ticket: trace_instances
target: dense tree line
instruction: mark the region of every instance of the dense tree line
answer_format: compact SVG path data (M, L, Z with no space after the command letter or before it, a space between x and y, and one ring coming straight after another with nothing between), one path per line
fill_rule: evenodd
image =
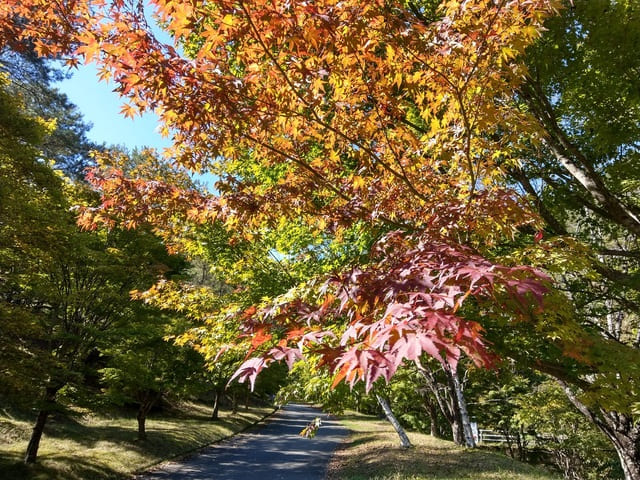
M76 224L77 206L94 204L99 198L84 180L84 170L95 162L88 150L99 149L85 138L88 128L76 108L53 85L62 75L54 66L31 55L6 50L0 58L0 132L0 309L2 341L0 345L1 399L19 409L33 411L35 424L25 459L28 464L36 461L39 444L49 416L70 403L98 408L102 405L138 405L138 438L146 438L145 419L150 410L167 394L175 398L194 398L225 387L226 383L212 382L212 376L206 374L203 357L192 349L171 344L166 338L184 332L191 324L131 298L131 291L147 289L160 279L191 278L190 267L183 256L169 254L163 242L148 229L83 231ZM145 153L120 154L131 166L144 163Z

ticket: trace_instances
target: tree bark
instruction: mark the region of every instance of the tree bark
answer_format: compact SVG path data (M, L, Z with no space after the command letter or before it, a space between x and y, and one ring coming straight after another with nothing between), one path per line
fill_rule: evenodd
M499 430L505 437L508 451L508 455L512 458L516 458L513 446L512 440L511 433L510 429L506 428L499 429Z
M457 404L456 396L453 392L450 380L443 383L437 381L433 373L429 367L425 366L424 368L418 370L426 382L429 388L434 395L444 417L448 421L452 431L452 439L456 445L464 445L464 434L462 428L462 421ZM439 384L446 391L444 396L440 391Z
M40 442L46 422L49 414L49 410L40 410L37 417L27 449L24 462L27 464L32 464L36 462Z
M221 392L217 390L214 391L213 409L212 414L210 418L211 421L215 421L219 420L219 406L221 394Z
M138 440L143 441L147 439L146 428L146 420L147 416L151 409L159 399L163 392L153 392L147 391L144 395L142 400L137 414L138 431Z
M475 440L474 440L467 408L462 389L457 372L446 365L445 370L450 381L455 400L454 405L456 410L455 415L460 423L459 427L461 431L464 443L467 447L476 448Z
M618 455L625 476L625 480L640 480L640 423L634 421L630 416L614 412L605 412L601 410L595 414L590 412L596 426L611 440Z
M141 404L138 411L137 416L137 422L138 426L137 433L138 440L143 441L147 439L146 430L146 412Z
M235 390L233 391L232 392L232 414L237 414L238 408L237 394Z
M602 178L595 170L592 163L585 156L570 140L559 124L552 106L538 83L531 78L521 87L521 93L536 118L545 131L546 135L546 144L558 162L584 189L594 200L596 204L607 211L609 219L626 228L636 235L640 235L640 215L635 207L624 202L613 194L607 187Z
M526 451L527 444L526 437L524 429L521 425L517 434L516 439L517 443L519 459L521 461L526 462L527 458L527 449Z
M411 443L403 428L398 421L392 411L387 400L380 395L376 394L376 398L379 404L383 410L386 417L396 431L400 439L401 446L404 448L408 448L411 447Z
M428 414L430 419L430 434L435 438L441 438L440 429L439 427L438 416L436 405L430 398L423 394L423 401Z
M464 436L462 425L462 421L460 419L459 415L454 414L454 418L451 423L452 433L452 438L453 442L457 445L465 445Z
M631 432L615 432L615 440L612 439L617 453L619 457L625 476L625 480L640 480L640 427L636 426Z
M44 406L39 412L26 450L24 462L26 464L34 464L36 461L40 443L46 422L51 411L51 407L55 404L55 397L61 386L56 386L54 387L46 387L44 398Z
M623 471L625 476L625 480L640 480L640 422L637 422L629 415L611 411L606 411L602 409L593 409L582 403L566 383L559 381L571 403L607 436L613 444L620 460Z

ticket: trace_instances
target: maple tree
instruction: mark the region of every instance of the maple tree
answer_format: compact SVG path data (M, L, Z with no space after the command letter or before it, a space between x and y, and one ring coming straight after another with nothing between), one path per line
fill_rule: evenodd
M106 199L99 211L85 210L84 224L113 222L113 216L123 218L127 227L150 221L165 236L174 238L180 220L204 222L216 219L245 236L282 218L302 218L318 229L337 235L356 220L363 220L381 233L368 265L341 272L320 289L320 304L294 299L243 315L254 350L273 338L272 329L279 329L279 345L246 363L239 376L252 380L264 365L276 359L294 360L299 354L298 343L316 343L335 334L322 323L348 325L339 342L320 344L326 362L349 381L389 378L403 359L415 360L423 350L454 367L462 349L480 364L491 364L477 324L458 314L465 300L492 298L506 292L519 302L522 316L541 302L546 277L532 268L500 266L482 257L489 246L538 221L520 197L504 187L501 165L518 162L509 155L531 121L511 105L508 97L525 72L515 57L539 36L540 23L558 6L553 1L443 1L433 22L426 21L424 5L408 9L392 2L350 3L322 2L151 2L156 18L175 37L175 45L162 44L153 34L140 3L120 2L69 2L62 6L39 2L9 2L0 15L4 42L31 40L40 54L68 54L72 64L80 58L99 62L102 77L112 77L129 102L124 114L154 108L175 140L170 155L182 166L206 169L220 176L216 198L158 181L128 180L117 168L97 173L89 179L101 189ZM251 165L259 165L266 175L253 175Z
M136 403L138 407L136 418L138 427L137 438L142 441L147 439L146 422L148 413L160 403L161 399L169 394L186 397L188 393L196 393L204 388L203 372L204 368L203 358L191 348L182 348L170 342L165 341L165 337L175 333L177 329L185 329L176 319L169 318L157 310L138 304L133 304L136 313L126 324L113 329L109 333L109 338L101 342L101 352L106 358L107 365L99 371L101 380L105 386L104 391L105 397L115 404Z

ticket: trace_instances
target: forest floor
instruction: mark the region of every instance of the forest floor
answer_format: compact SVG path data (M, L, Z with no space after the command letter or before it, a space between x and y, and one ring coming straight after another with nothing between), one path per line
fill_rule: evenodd
M414 447L405 450L399 446L398 436L387 421L368 416L353 414L341 417L342 423L352 432L349 438L336 453L329 467L329 480L533 480L559 480L561 476L542 467L532 466L512 459L500 453L479 449L471 449L460 447L449 441L434 438L429 435L407 432Z
M50 417L41 442L37 464L27 467L22 463L35 415L27 416L0 410L0 477L4 480L100 480L129 478L133 473L144 470L162 461L191 452L245 429L273 412L273 408L251 408L247 411L242 408L234 416L230 411L220 410L220 421L210 422L211 408L203 405L188 403L181 405L180 411L169 414L151 414L147 420L147 441L137 441L135 410L128 414L97 415L77 410L64 414L57 414Z

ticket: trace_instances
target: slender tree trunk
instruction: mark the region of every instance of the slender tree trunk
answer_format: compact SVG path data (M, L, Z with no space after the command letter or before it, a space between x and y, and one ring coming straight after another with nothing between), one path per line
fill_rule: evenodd
M499 430L505 437L506 439L507 447L509 454L510 457L515 459L516 458L512 442L512 439L510 429L506 428L504 428Z
M48 410L40 410L37 417L27 449L24 462L27 464L32 464L36 462L40 442L49 412Z
M214 393L213 408L212 414L209 420L216 421L219 419L219 405L220 401L221 393L219 390L215 390Z
M245 392L245 411L248 411L249 409L250 391L248 387L247 390Z
M454 418L451 423L452 434L452 438L453 442L457 445L465 445L464 434L462 425L462 421L460 419L458 414L454 414Z
M542 201L538 193L533 186L530 180L520 168L512 168L508 170L512 177L517 180L530 197L534 199L538 211L544 220L551 232L558 235L564 235L567 233L564 225L558 220L555 217Z
M40 443L46 422L51 411L51 408L55 402L55 397L57 393L62 386L57 386L53 387L46 387L44 399L44 406L39 412L26 450L24 462L27 464L32 464L36 462Z
M464 445L464 435L462 429L462 424L457 405L457 401L451 387L451 382L442 383L437 381L431 369L427 366L423 369L418 369L419 372L425 380L429 388L434 395L443 415L451 427L452 433L452 440L458 445ZM444 395L440 390L445 390Z
M460 410L460 417L462 421L462 429L467 447L476 448L476 442L473 437L473 431L471 428L471 420L469 417L469 412L467 409L467 403L462 392L462 387L458 378L458 374L452 371L453 383L458 401L458 407Z
M538 82L530 79L522 85L521 93L538 121L545 131L546 135L546 144L560 165L565 168L574 179L579 182L588 194L594 199L598 206L605 210L609 219L628 229L632 233L640 236L640 214L636 207L615 196L607 187L600 174L596 172L592 162L571 142L566 133L561 127L552 106Z
M470 419L467 408L466 401L463 394L462 387L460 383L458 375L456 371L451 370L450 374L460 414L461 424L462 429L466 446L473 448L477 447L476 446L472 431Z
M237 414L238 408L237 394L235 390L233 391L232 392L232 414Z
M519 458L520 461L526 462L527 458L527 454L526 449L527 444L524 430L522 426L518 430L516 438Z
M146 430L146 420L147 416L151 409L160 398L163 392L151 392L147 391L144 395L142 400L137 414L138 432L138 440L143 441L147 439Z
M137 434L138 440L143 441L147 439L146 430L146 415L147 413L142 405L141 405L138 411L137 416L137 421L138 427Z
M436 405L430 398L425 395L423 397L424 404L430 419L430 434L435 438L441 438L440 429L439 427L438 416Z
M387 400L380 395L376 394L377 401L383 410L388 420L396 431L400 439L401 445L403 448L407 448L411 447L411 443L403 428L398 421L392 411Z

